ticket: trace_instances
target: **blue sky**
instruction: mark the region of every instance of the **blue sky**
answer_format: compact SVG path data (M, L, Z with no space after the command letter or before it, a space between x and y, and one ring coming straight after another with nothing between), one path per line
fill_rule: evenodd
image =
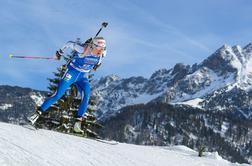
M244 46L252 41L252 0L193 0L187 1L183 0L169 1L171 0L144 1L122 0L71 0L21 0L7 0L1 2L0 11L0 63L1 67L0 74L0 85L14 85L42 90L46 90L48 83L47 78L52 78L54 70L64 62L40 60L9 59L8 55L44 56L49 57L53 56L56 50L69 40L74 40L78 37L84 40L94 35L100 27L101 22L105 21L109 22L109 26L101 33L107 40L108 53L101 68L95 73L95 77L98 78L111 74L115 74L123 78L134 76L143 76L147 78L155 71L162 68L171 68L177 63L183 63L188 64L199 63L206 58L225 43L231 45L239 45Z

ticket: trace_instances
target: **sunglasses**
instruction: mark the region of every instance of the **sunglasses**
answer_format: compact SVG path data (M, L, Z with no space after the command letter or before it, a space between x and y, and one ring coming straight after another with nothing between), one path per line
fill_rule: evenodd
M105 51L106 49L106 47L103 47L93 43L93 45L97 50L101 50Z

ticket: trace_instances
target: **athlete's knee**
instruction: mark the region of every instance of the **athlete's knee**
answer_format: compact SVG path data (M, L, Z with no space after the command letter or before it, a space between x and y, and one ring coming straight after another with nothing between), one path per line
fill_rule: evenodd
M56 100L59 100L62 96L63 94L57 91L52 97L53 98Z
M90 95L89 94L85 94L83 98L85 101L88 101L90 97Z

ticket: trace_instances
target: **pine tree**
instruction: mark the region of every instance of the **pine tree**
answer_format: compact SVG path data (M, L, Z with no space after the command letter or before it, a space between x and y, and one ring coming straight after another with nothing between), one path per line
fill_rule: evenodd
M75 85L72 85L58 101L50 107L48 111L40 117L36 124L38 128L45 128L50 130L54 130L65 133L74 133L73 128L78 109L81 102L81 97ZM95 101L91 99L90 101L89 99L89 107L85 115L86 115L82 122L82 128L84 132L82 136L89 137L99 137L97 133L96 132L97 129L102 127L97 121L96 117L93 113L94 111L93 107L96 105ZM48 97L52 95L56 92L57 88L58 85L66 70L66 65L63 65L56 69L58 71L53 73L55 77L56 78L48 78L49 82L49 84L48 88L50 91L48 95ZM89 77L90 83L92 80L93 75L90 75ZM69 59L65 59L66 63Z

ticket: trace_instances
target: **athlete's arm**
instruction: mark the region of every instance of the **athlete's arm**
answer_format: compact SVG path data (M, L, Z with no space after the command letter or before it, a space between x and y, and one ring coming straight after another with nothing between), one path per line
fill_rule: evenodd
M77 52L82 54L84 52L84 48L85 47L81 46L75 42L71 41L67 42L60 50L63 52L65 52L65 50L69 48L75 51L77 51Z

